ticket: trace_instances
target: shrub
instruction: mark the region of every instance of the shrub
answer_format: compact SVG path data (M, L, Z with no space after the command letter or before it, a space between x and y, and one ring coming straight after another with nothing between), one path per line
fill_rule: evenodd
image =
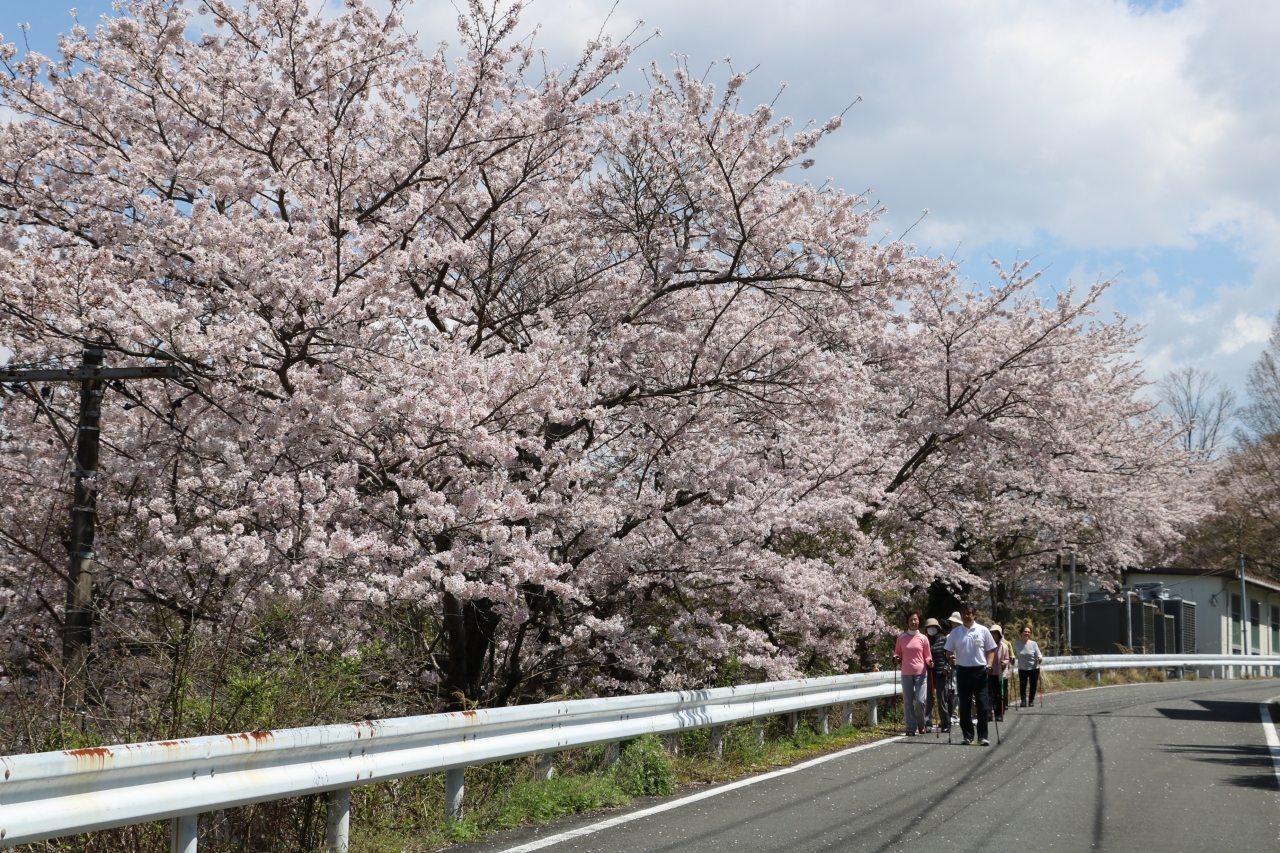
M647 795L668 795L675 792L675 779L671 764L660 738L653 735L646 735L627 744L623 750L615 771L615 779L622 790L634 796Z

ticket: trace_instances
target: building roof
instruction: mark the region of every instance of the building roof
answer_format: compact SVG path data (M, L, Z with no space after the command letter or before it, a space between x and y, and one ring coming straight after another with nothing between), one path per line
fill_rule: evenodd
M1239 576L1238 570L1215 568L1177 567L1154 567L1149 569L1131 570L1125 570L1125 574L1131 582L1138 576L1145 575L1163 575L1213 577L1220 577L1230 580L1238 580ZM1246 582L1250 585L1256 585L1275 592L1280 592L1280 585L1274 580L1245 572Z

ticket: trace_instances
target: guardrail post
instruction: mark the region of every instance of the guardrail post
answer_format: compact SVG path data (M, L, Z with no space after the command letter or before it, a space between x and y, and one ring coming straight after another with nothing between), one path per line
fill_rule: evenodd
M763 747L765 742L765 728L763 719L758 718L753 721L753 725L757 746Z
M188 815L182 815L171 820L171 853L197 853L198 823L198 813Z
M326 846L329 853L347 853L349 845L350 805L350 789L340 789L328 792Z
M849 702L841 704L841 727L852 727L853 707L853 703Z
M464 772L462 768L447 770L445 776L445 808L447 817L455 821L463 819L463 804L465 789Z
M664 744L667 752L673 757L679 755L679 735L677 731L664 735Z
M617 764L620 759L620 742L610 742L605 745L602 760L602 765L604 769L610 768Z
M206 832L206 837L220 843L235 843L237 840L234 835L225 809L218 809L210 815Z
M823 706L818 709L819 717L819 729L821 734L825 735L829 734L829 724L830 706Z
M553 754L549 753L536 755L535 764L535 774L538 779L543 780L551 780L554 776L554 771Z
M787 721L788 731L790 735L794 735L798 732L799 724L799 716L797 712L790 712L787 716Z
M873 727L878 726L878 700L874 698L867 700L867 716L868 726Z
M709 736L709 748L713 756L718 759L722 757L723 753L724 735L724 726L711 726Z

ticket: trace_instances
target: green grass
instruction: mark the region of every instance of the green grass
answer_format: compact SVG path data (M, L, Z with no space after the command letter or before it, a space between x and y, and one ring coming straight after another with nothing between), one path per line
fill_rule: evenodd
M543 824L568 815L630 805L633 796L670 794L676 790L671 764L658 738L650 736L627 743L619 760L606 768L603 746L567 751L555 755L556 774L549 780L536 778L532 759L467 768L463 820L453 821L443 814L443 778L439 775L412 778L353 790L351 853L410 853L433 850L458 842L481 840L494 831L526 825Z
M1111 669L1102 670L1101 680L1097 676L1097 671L1078 671L1044 672L1041 676L1044 693L1051 693L1102 686L1143 683L1164 682L1166 678L1162 670L1141 668ZM1187 678L1194 678L1194 674L1188 673Z
M770 719L764 744L760 745L750 724L727 727L723 757L714 757L705 746L708 736L706 731L693 731L682 734L680 755L672 760L678 787L725 782L742 777L783 767L826 753L878 740L901 730L901 717L899 712L885 713L882 706L880 725L871 728L865 724L836 728L837 720L830 720L832 728L829 734L821 734L814 712L805 718L794 735L786 732L784 718Z

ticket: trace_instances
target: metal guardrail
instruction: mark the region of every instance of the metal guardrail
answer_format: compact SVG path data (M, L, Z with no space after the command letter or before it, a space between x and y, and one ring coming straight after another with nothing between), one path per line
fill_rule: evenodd
M1232 667L1271 667L1280 666L1280 655L1263 656L1259 655L1167 655L1097 655L1046 657L1042 664L1041 671L1061 671L1094 670L1121 668L1144 668L1167 669Z
M463 767L656 734L679 732L840 705L844 722L851 720L852 703L867 700L869 720L876 722L876 701L898 691L893 672L877 672L704 690L581 700L354 723L0 757L0 847L144 822L172 820L173 853L196 853L198 814L259 802L329 792L328 846L337 853L346 851L349 821L349 794L352 786L445 771L447 807L460 815ZM1043 670L1135 668L1246 666L1242 656L1108 655L1044 659ZM1246 665L1280 667L1280 656L1250 656Z

